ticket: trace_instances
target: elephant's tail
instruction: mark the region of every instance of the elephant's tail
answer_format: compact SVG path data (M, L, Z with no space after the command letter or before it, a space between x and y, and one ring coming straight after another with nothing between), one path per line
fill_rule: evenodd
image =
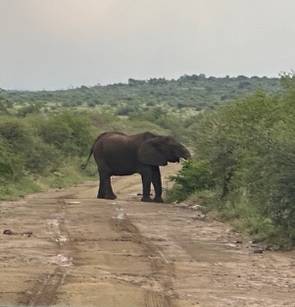
M103 136L109 132L105 132L105 133L100 134L96 139L90 150L89 156L88 157L85 163L81 165L81 169L85 169L87 166L90 159L93 154L94 150L94 148L98 140Z
M81 165L81 169L86 169L86 168L91 157L93 154L94 146L94 144L91 148L89 155L85 163Z

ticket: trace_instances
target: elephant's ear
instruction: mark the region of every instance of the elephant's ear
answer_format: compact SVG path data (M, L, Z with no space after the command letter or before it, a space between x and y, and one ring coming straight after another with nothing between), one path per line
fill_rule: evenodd
M138 158L140 162L145 164L157 166L163 166L167 165L167 159L166 159L164 154L157 148L156 143L153 139L145 142L139 147L138 154Z

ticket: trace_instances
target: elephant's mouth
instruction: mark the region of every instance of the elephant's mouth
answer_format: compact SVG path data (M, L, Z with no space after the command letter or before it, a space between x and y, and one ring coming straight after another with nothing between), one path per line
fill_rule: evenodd
M187 150L183 153L182 158L186 160L187 160L191 158L191 155L189 151Z
M182 159L183 159L187 160L191 158L191 155L189 151L184 147L182 147L174 156L175 159L178 159L174 162L179 162L181 158Z

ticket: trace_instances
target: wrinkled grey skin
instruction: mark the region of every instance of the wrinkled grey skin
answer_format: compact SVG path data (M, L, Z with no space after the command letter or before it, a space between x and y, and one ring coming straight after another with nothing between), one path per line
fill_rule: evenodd
M169 162L179 162L180 158L189 159L190 155L189 151L181 144L176 141L173 137L157 135L149 132L133 135L128 135L118 132L106 132L98 136L92 147L87 161L83 168L85 168L92 154L97 164L100 181L97 198L114 199L116 198L111 185L111 176L116 176L131 175L138 172L142 178L143 191L142 201L151 202L149 201L162 202L162 189L161 176L159 166L165 166ZM151 184L153 184L155 192L155 197L152 201L150 197Z

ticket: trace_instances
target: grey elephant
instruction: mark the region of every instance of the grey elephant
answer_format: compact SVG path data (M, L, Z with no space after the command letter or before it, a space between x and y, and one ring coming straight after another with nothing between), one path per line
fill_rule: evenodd
M86 167L92 155L93 155L97 165L100 179L99 188L97 198L114 199L116 198L111 185L111 176L117 176L130 175L137 173L141 174L143 189L141 201L148 202L163 202L162 197L162 189L161 176L159 166L165 166L169 162L179 162L181 158L187 159L190 158L190 153L185 147L170 136L166 136L158 135L148 132L132 135L128 135L118 132L105 132L98 136L92 147L88 158L86 162L82 167ZM150 199L151 184L153 184L155 195L154 199Z

